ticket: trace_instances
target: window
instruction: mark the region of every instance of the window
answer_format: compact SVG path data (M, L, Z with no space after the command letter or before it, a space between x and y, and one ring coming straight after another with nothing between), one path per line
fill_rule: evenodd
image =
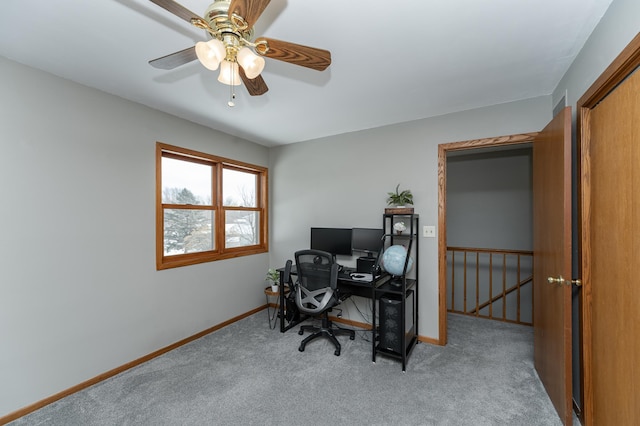
M266 168L164 144L156 143L156 256L157 270L259 253L267 251L267 172Z

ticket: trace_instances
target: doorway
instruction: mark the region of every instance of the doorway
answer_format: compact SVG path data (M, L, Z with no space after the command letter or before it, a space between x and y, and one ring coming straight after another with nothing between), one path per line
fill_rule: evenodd
M533 311L532 298L533 220L532 143L449 152L447 156L447 207L447 311L495 320L527 325L532 325Z
M505 146L527 142L533 142L533 197L534 201L533 252L539 254L534 263L533 286L534 326L534 363L540 379L560 417L565 424L572 424L571 395L571 281L563 278L571 276L571 244L570 240L571 218L571 109L567 107L557 114L540 132L468 141L439 145L438 178L438 213L439 237L438 241L439 311L439 340L442 345L447 343L446 302L447 239L446 228L446 156L449 151Z
M447 297L446 284L447 268L446 249L447 245L446 218L446 189L447 155L458 152L472 153L488 149L499 149L531 143L539 133L526 133L501 137L481 139L443 144L438 146L438 208L438 253L439 259L438 263L439 287L439 345L446 345L447 341Z

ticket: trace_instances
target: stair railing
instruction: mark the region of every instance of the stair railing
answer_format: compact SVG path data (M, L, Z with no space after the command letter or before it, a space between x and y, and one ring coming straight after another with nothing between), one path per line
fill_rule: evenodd
M533 325L533 251L460 247L447 247L447 310L451 312L503 321L529 325Z

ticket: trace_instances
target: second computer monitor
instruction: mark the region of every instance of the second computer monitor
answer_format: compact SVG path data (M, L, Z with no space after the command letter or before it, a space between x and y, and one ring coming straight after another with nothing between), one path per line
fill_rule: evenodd
M358 252L365 253L370 257L380 252L383 243L382 238L384 234L383 229L365 228L352 228L352 250Z

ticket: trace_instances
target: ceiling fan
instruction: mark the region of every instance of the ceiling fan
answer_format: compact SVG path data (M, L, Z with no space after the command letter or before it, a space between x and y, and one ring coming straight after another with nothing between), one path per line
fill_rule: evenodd
M197 42L195 46L149 61L154 68L169 70L198 59L207 69L214 70L220 68L218 81L231 86L231 98L228 105L233 107L233 86L240 85L240 80L244 83L250 95L255 96L265 94L269 89L260 74L265 66L265 57L321 71L325 70L331 63L331 55L329 51L265 37L253 39L254 31L253 26L271 0L216 0L205 10L205 19L172 0L149 0L153 3L165 9L178 17L207 32L210 40Z

